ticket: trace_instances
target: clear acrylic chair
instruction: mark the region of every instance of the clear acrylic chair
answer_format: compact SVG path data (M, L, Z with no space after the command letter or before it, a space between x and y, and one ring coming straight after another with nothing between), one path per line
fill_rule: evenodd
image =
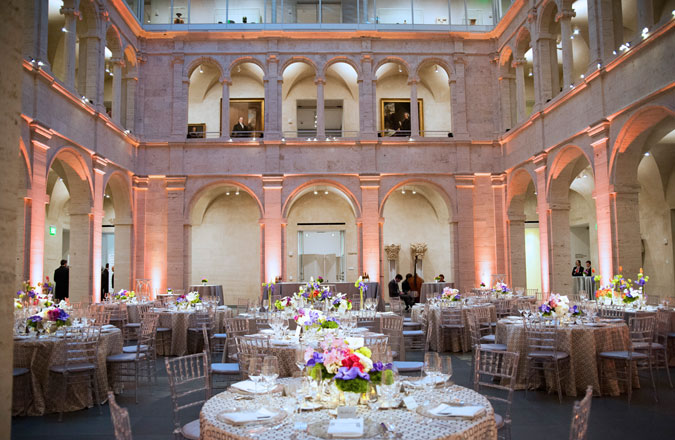
M133 440L131 429L129 414L127 409L121 407L116 403L114 393L108 390L108 400L110 408L111 418L113 425L115 437L115 440Z
M181 413L191 408L200 407L211 397L211 384L207 353L202 353L173 358L165 358L165 363L172 400L174 429L173 433L175 438L183 437L189 440L200 440L200 429L199 418L183 424L181 420Z
M102 305L92 305L89 309L87 318L92 321L92 325L97 326L101 326L110 324L111 312L110 310Z
M527 345L528 377L527 390L533 384L533 380L543 372L543 379L545 384L547 372L552 373L555 381L555 385L557 390L560 404L562 401L562 379L569 370L570 364L570 354L560 350L558 332L558 322L555 320L548 320L544 319L532 320L524 319Z
M602 306L598 308L598 316L602 318L611 319L625 319L626 309L625 311L625 306L617 305L616 306L612 305L605 305L607 306Z
M148 312L150 308L150 303L144 303L142 304L138 304L136 305L138 313L140 320L139 322L128 322L125 326L129 336L129 340L133 340L137 338L140 330L141 324L143 320L144 314Z
M211 356L209 339L207 327L203 326L204 350L208 358L208 362L210 367L211 386L213 390L214 379L217 377L230 379L225 382L231 382L231 379L237 379L241 374L238 363L226 363L220 362L212 363Z
M585 440L590 416L591 405L593 390L592 386L588 385L585 396L581 401L577 401L574 403L569 440Z
M670 387L673 388L673 386L670 374L668 343L668 339L671 326L670 320L671 311L659 309L656 314L655 335L654 342L651 346L652 354L652 361L653 365L656 370L665 369Z
M442 306L440 309L440 330L444 336L446 332L457 332L462 351L468 351L468 347L465 347L465 335L466 327L464 323L462 311L463 311L462 303L458 304L453 304L449 306Z
M467 321L472 347L474 350L479 349L483 349L499 351L507 351L507 346L503 344L499 344L492 342L487 342L483 340L483 334L482 329L485 328L481 326L477 316L472 313L467 313Z
M97 354L100 335L100 327L92 326L91 327L71 328L60 330L58 334L63 337L63 350L65 357L65 363L58 365L50 366L50 372L62 377L58 378L62 393L59 402L59 421L62 421L63 405L66 404L68 388L74 385L85 384L93 391L95 403L100 408L100 395L97 378L98 367L97 362Z
M249 320L245 318L227 318L224 322L225 330L227 337L227 341L225 349L224 360L236 362L237 360L237 355L236 338L239 336L243 336L250 333Z
M481 336L480 340L484 343L495 343L495 337L494 330L496 327L496 322L493 321L491 312L492 308L489 304L482 306L476 306L466 309L467 318L469 314L475 317L480 329Z
M473 383L475 391L482 394L495 406L499 406L500 415L495 408L495 420L498 430L503 433L503 438L510 439L511 435L511 409L517 374L519 354L514 352L501 351L477 348L474 353Z

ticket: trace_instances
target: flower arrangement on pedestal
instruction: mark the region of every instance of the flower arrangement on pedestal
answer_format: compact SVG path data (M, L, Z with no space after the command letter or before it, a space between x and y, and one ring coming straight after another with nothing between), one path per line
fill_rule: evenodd
M494 293L499 294L510 294L512 293L511 289L507 286L507 284L501 282L497 282L499 283L496 283L492 290L493 290Z
M122 289L116 293L113 294L113 299L114 301L125 302L132 302L136 301L136 296L134 291L128 291L124 289Z
M368 392L368 383L381 384L384 376L387 383L393 378L392 365L379 362L373 362L371 350L363 345L363 339L355 338L346 341L341 339L328 339L320 344L323 352L316 351L310 347L305 353L305 360L309 376L315 378L319 377L320 370L322 380L333 380L336 386L340 391L361 394Z
M441 297L442 300L458 301L462 300L458 289L454 289L449 287L445 287L442 292Z
M547 301L542 304L538 308L542 316L549 317L554 316L558 317L562 317L568 313L570 309L568 297L562 295L556 294L552 294Z
M184 308L193 307L196 305L202 303L198 292L187 292L189 293L178 296L176 300L176 306L180 308Z

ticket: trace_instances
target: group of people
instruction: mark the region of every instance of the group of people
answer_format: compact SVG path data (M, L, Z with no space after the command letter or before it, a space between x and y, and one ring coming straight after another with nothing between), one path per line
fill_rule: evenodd
M412 296L413 291L419 290L419 286L425 281L416 274L407 273L404 281L402 282L399 288L399 284L403 279L402 274L397 274L394 279L389 282L388 287L390 297L398 297L402 299L406 306L406 311L410 309L414 304L415 300Z
M575 265L573 268L572 275L573 277L584 276L592 276L593 270L592 271L591 261L587 259L585 269L581 264L581 260L576 260Z
M67 260L63 259L60 262L60 266L55 270L53 280L55 284L54 295L55 300L59 301L64 300L69 297L69 268ZM112 276L110 273L110 267L107 262L101 273L101 294L102 298L109 293L111 286L114 291L114 265L112 269Z

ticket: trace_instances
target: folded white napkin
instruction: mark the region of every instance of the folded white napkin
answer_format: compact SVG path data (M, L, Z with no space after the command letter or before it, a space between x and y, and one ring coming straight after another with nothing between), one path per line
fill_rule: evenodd
M270 411L265 408L260 408L255 411L227 412L221 413L220 417L226 421L235 424L248 423L250 422L267 420L277 415L277 413Z
M452 406L443 403L432 409L428 412L436 416L459 417L468 417L472 418L481 412L485 410L485 408L481 406Z
M263 329L258 333L265 334L274 334L274 330L270 329Z
M350 346L348 347L354 350L358 349L364 346L364 342L365 342L364 338L356 337L347 337L349 338L345 338L345 342Z
M271 345L284 346L288 346L292 345L295 341L291 340L275 339L270 339L270 343Z
M106 325L101 326L102 330L108 330L113 329L118 327L115 326L110 324L106 324Z
M231 385L234 388L250 393L256 393L256 388L258 394L264 394L270 391L275 386L270 386L265 383L261 382L257 384L257 389L255 383L251 380L246 380L235 383Z
M343 418L337 419L330 420L327 433L334 436L343 437L350 437L357 438L363 436L364 430L364 423L363 418Z

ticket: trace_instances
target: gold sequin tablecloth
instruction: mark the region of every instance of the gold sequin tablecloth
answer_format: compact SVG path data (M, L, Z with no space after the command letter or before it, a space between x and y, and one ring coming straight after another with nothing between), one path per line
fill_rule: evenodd
M559 327L559 350L570 354L570 366L568 374L561 378L564 393L569 396L583 395L588 385L592 385L594 390L599 390L599 379L597 359L597 354L601 352L626 350L629 345L629 332L626 323L609 323L603 326L595 327L580 325L567 325ZM496 342L507 345L507 351L520 353L517 381L517 388L524 389L527 383L527 345L524 327L522 320L507 320L498 321L496 335ZM606 381L605 386L602 391L603 394L618 395L620 390L616 382ZM555 389L553 377L547 377L547 386L548 390ZM605 369L612 368L611 362L605 362Z
M62 407L67 411L76 411L93 405L92 395L86 386L80 385L70 386L65 397L60 385L63 376L49 372L50 367L65 363L63 340L55 337L42 337L38 339L32 337L14 340L15 352L14 367L27 367L30 371L30 386L33 399L27 409L27 415L42 415L58 411L64 398L67 403ZM106 359L109 355L121 353L123 344L122 332L117 328L101 333L97 356L97 380L101 399L105 401L109 389L106 364ZM28 357L32 349L37 350L32 361ZM18 413L22 408L14 408Z
M442 352L449 351L454 352L469 351L471 347L469 329L467 319L467 310L476 307L487 307L490 309L491 321L495 323L497 319L495 306L490 304L483 304L462 307L462 320L465 327L464 338L460 339L458 331L448 331L442 332L440 328L440 306L429 306L430 319L428 331L432 332L429 338L430 343L429 349L433 351ZM413 307L411 314L411 319L416 322L422 322L422 315L424 311L424 306L417 305Z
M389 423L387 419L395 420L396 432L400 434L399 438L407 440L492 440L497 439L497 428L495 423L493 410L487 399L472 390L454 385L446 395L440 390L432 392L432 396L425 395L425 391L417 391L410 394L420 403L429 400L433 403L439 403L446 399L458 399L470 404L478 404L486 407L485 413L472 419L448 418L443 420L427 418L405 409L370 411L366 406L359 406L357 410L358 416L376 423ZM218 414L237 408L247 408L256 409L262 406L272 410L281 409L288 397L265 395L259 396L251 400L235 400L242 395L225 391L209 399L202 408L200 415L200 431L202 440L237 440L255 438L263 438L267 440L286 440L293 437L299 440L319 439L307 433L295 431L290 418L286 417L279 424L234 426L218 419ZM301 413L300 419L310 423L323 422L327 423L334 417L326 408L314 411ZM281 379L280 383L300 379ZM251 428L259 426L258 430L251 432Z

